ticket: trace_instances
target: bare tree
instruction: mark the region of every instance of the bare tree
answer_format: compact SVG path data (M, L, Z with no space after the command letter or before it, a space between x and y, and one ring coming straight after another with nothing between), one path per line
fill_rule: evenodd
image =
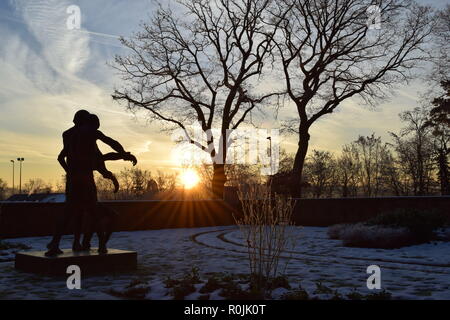
M411 180L405 169L404 163L401 161L390 152L385 155L385 163L383 169L384 185L386 186L388 195L402 196L406 196L410 194L411 188Z
M308 157L305 166L305 174L309 183L312 188L312 192L314 197L319 198L326 195L331 196L332 190L333 189L334 175L336 166L335 161L331 152L325 151L313 150L312 155Z
M432 138L437 160L441 190L441 195L450 195L450 172L448 162L449 164L450 146L449 148L450 140L450 80L442 81L441 85L446 92L440 97L433 99L432 104L434 106L431 110L425 125L426 127L431 129Z
M24 193L32 194L35 193L49 193L53 191L53 187L50 183L46 182L40 178L35 178L37 179L31 179L26 182L23 187Z
M111 181L102 177L100 174L95 173L95 182L97 190L97 195L99 200L109 200L128 199L122 196L124 195L123 190L119 189L120 191L118 195L113 192L114 188L114 187ZM122 185L121 188L123 187Z
M359 175L358 179L365 195L370 197L380 195L384 184L384 176L386 163L390 156L387 145L382 143L381 138L373 135L367 137L361 136L355 141L351 145L357 161L359 162L358 166L360 167Z
M273 0L179 0L180 10L178 17L171 9L160 6L150 23L143 23L141 32L136 33L130 40L121 39L122 44L131 50L131 55L115 57L115 66L121 73L125 82L124 86L114 91L113 98L126 103L130 111L141 109L148 111L149 119L161 121L171 128L182 128L188 141L209 154L213 165L213 175L212 182L214 194L221 198L223 194L223 187L226 181L224 164L227 156L227 130L237 129L251 113L281 94L260 85L263 81L263 70L268 63L273 46L273 38L278 24L269 27L264 21L268 8L272 5ZM199 141L188 131L191 124L198 124L206 137L206 141ZM218 128L218 134L210 130Z
M401 129L399 134L391 133L394 140L394 145L401 164L405 167L405 171L411 178L413 191L414 195L424 195L429 193L432 180L434 166L433 155L433 146L431 138L431 129L426 125L428 118L429 111L423 107L418 107L411 110L403 112L399 115L403 123L405 123L405 127Z
M165 173L161 171L158 171L156 176L155 179L156 182L158 187L158 191L171 191L175 190L178 176L176 173Z
M7 185L5 181L3 181L0 177L0 201L6 199L7 187Z
M153 179L150 171L134 167L136 168L125 169L120 172L118 176L120 185L120 193L116 196L125 199L138 199L144 195L148 188L148 184Z
M359 173L361 168L360 163L356 154L355 153L355 149L350 146L352 145L345 145L342 149L341 155L337 160L337 180L340 186L341 192L341 196L344 197L357 196L358 188L358 183Z
M411 69L424 57L423 46L432 28L431 9L417 5L407 0L380 0L376 1L356 0L282 0L277 2L279 10L274 14L273 22L278 24L282 21L275 40L281 62L281 69L289 97L294 103L298 113L295 130L298 134L299 141L293 169L292 193L297 196L301 195L301 177L310 138L309 129L318 119L335 111L342 102L353 97L360 97L365 103L374 104L388 93L393 86L406 81L412 77ZM367 12L369 5L376 5L379 10L381 21L381 30L370 30L369 16ZM278 15L285 8L292 8L286 16Z
M433 67L428 75L428 80L433 84L440 84L443 82L450 81L450 8L450 4L447 4L445 8L440 11L436 14L436 24L433 30L433 42L431 48L431 60Z

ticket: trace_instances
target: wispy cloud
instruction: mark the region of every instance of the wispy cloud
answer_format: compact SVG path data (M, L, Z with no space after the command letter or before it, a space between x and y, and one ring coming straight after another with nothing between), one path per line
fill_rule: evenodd
M89 58L90 51L89 46L89 33L79 32L75 29L70 31L67 27L67 22L69 15L66 9L72 4L64 0L15 0L14 5L23 18L30 32L41 45L41 54L52 68L55 71L63 75L71 75L75 74L81 70Z
M26 158L24 179L39 177L46 180L59 179L62 172L55 160L61 146L61 133L71 125L73 113L81 107L98 114L102 122L102 131L121 142L129 150L137 154L143 168L153 170L174 167L170 152L174 145L169 136L160 133L158 125L147 126L144 113L139 113L136 119L113 101L110 96L115 84L119 83L112 69L105 64L113 59L114 54L126 52L116 38L121 35L126 36L139 29L139 22L152 15L155 3L150 0L131 1L115 0L9 0L9 6L3 11L6 2L1 3L0 28L2 42L0 52L0 178L11 182L11 159L20 155ZM373 131L387 139L387 130L396 131L399 125L397 114L403 109L412 107L416 97L416 90L402 88L400 95L389 102L383 103L376 112L363 108L353 101L346 102L336 113L320 120L312 129L311 148L323 149L338 152L343 144L353 140L360 134L369 134ZM77 4L81 9L81 30L67 30L67 6ZM296 150L296 136L283 141L283 146L292 152ZM293 107L280 110L280 117L295 115ZM114 171L120 170L127 164L116 162L107 165ZM267 121L263 127L277 127Z

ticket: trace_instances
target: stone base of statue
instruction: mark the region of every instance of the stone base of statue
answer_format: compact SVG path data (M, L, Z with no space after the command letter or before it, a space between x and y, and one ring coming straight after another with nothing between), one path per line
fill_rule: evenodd
M67 275L67 268L72 265L80 266L81 274L97 274L115 272L123 272L132 271L137 268L137 253L134 251L127 251L115 249L108 249L107 254L98 253L97 248L93 248L89 251L75 252L70 249L62 249L63 253L53 257L45 257L45 251L23 252L16 253L15 258L15 268L22 271L48 275Z

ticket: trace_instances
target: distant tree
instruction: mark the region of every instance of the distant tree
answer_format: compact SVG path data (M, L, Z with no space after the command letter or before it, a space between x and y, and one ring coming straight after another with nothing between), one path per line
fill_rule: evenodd
M277 172L271 176L270 176L268 181L271 186L273 192L280 194L290 194L290 189L292 176L291 174L294 161L294 154L289 153L282 149L280 151L279 163L279 167ZM306 181L304 184L309 186Z
M298 115L293 129L297 132L299 140L293 168L292 193L297 196L301 196L302 173L309 144L311 126L319 119L334 112L341 103L353 97L360 97L365 103L374 104L389 93L394 86L412 78L413 74L409 71L426 57L423 50L433 27L433 21L430 8L417 5L407 0L382 0L378 1L350 0L337 1L333 0L281 0L276 2L279 10L273 10L274 14L273 23L282 22L275 38L280 68L290 99L295 105ZM378 5L382 27L378 30L369 30L369 17L367 10L369 5ZM284 15L285 8L289 8L288 14ZM283 16L276 15L283 12Z
M361 136L355 141L351 145L360 169L358 179L365 195L369 197L378 196L383 190L385 179L384 175L389 153L388 146L382 142L381 137L376 137L374 133L370 136Z
M356 149L355 149L350 145L344 145L342 149L341 155L338 157L336 165L336 172L338 184L341 190L341 197L356 197L358 192L358 185L359 173L361 169L361 164L358 157L355 153Z
M58 179L54 188L54 192L61 193L65 193L66 177L65 173L64 175L61 176L59 180Z
M4 200L6 199L7 189L7 183L3 180L0 177L0 200Z
M326 193L329 196L331 196L333 188L333 184L335 176L336 163L331 152L325 151L312 150L312 154L307 158L305 165L305 177L310 185L311 187L313 196L317 198L323 197Z
M40 178L35 178L37 179L31 179L27 181L24 185L22 189L24 193L32 194L35 193L50 193L54 190L51 184L47 182Z
M157 184L159 192L160 191L171 191L175 190L177 183L178 175L175 173L165 173L161 171L158 171L155 180Z
M432 32L433 38L431 49L430 47L432 59L431 59L433 67L428 75L428 79L432 85L439 84L450 81L450 52L449 48L450 38L450 4L447 4L446 7L436 13L435 20L436 22Z
M227 185L229 186L238 187L239 185L246 184L262 183L265 177L260 175L260 167L256 165L242 164L232 164L226 166L227 178L228 180Z
M96 173L95 176L95 182L97 189L97 195L99 200L119 200L117 199L122 197L118 196L122 194L123 193L116 194L115 195L113 191L114 189L112 182L108 179L104 179L101 175ZM124 197L123 199L128 199Z
M431 129L427 125L429 111L423 107L417 107L412 110L402 112L399 116L401 120L406 126L401 129L399 134L390 133L394 139L394 146L400 161L401 165L405 166L405 171L411 178L413 191L414 195L424 195L430 193L430 189L433 182L433 172L434 168L433 151L434 147L431 138Z
M123 76L124 85L113 93L114 100L126 103L129 110L147 110L149 118L167 124L169 129L179 128L183 130L188 141L210 155L213 166L212 188L217 197L223 197L223 188L226 181L225 168L228 144L226 131L237 129L251 113L281 94L273 91L273 86L261 86L265 68L270 66L270 56L273 45L272 39L277 29L276 23L268 29L264 22L273 0L179 0L180 12L177 16L172 10L160 6L150 22L142 25L142 31L137 33L129 40L121 39L122 44L131 50L129 55L116 57L115 66ZM206 143L195 138L189 131L189 125L198 124L206 137Z
M411 194L411 180L408 174L405 170L405 166L403 162L402 162L390 152L385 155L385 164L383 167L384 184L388 195L402 196L406 196Z
M449 149L450 139L450 80L440 82L441 86L446 92L440 97L433 99L432 104L434 106L429 113L425 126L426 127L431 129L432 138L438 167L441 192L442 195L450 195L450 184L449 163L450 147Z
M128 169L123 170L118 174L118 178L120 185L120 194L116 196L123 198L128 199L138 199L144 195L147 190L148 184L152 179L151 172L136 167Z

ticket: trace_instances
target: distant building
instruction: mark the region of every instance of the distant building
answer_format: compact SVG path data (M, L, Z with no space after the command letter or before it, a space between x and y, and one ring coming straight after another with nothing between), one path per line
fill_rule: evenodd
M13 195L4 201L15 202L30 202L51 203L56 203L65 202L65 194L63 193L38 193L34 194L17 194Z

